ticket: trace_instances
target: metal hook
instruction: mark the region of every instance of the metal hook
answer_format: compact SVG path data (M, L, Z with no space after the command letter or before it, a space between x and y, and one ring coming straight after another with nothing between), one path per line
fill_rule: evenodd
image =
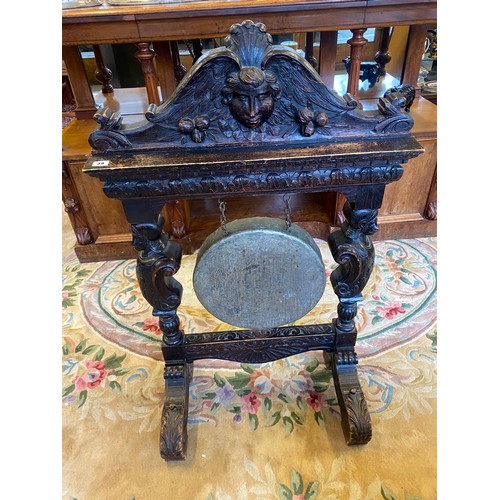
M283 195L283 200L285 204L285 208L284 211L286 224L288 229L290 228L292 224L291 217L291 210L289 202L291 196L287 193Z
M230 234L226 227L226 222L227 222L225 214L226 202L222 201L218 199L219 204L220 216L220 220L221 228L225 235L226 235Z

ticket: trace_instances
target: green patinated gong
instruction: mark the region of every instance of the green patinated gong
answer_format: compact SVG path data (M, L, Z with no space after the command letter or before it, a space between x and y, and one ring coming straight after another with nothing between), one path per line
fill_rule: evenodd
M226 225L227 236L220 227L206 239L199 251L193 277L194 290L199 300L208 311L220 320L238 327L261 330L287 324L299 319L310 311L322 297L326 283L325 270L320 251L313 239L307 232L294 223L288 228L285 220L265 217L256 217L237 220Z

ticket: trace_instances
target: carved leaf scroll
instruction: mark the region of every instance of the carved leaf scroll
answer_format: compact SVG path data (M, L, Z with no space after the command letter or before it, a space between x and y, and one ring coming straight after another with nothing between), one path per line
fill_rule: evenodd
M272 45L272 38L262 23L245 21L231 27L225 46L208 51L191 68L172 95L161 105L150 105L143 121L133 125L123 125L120 115L107 110L99 110L94 117L101 127L90 135L89 141L94 151L101 152L132 149L137 150L211 147L221 145L249 145L262 142L279 144L301 141L314 144L358 138L374 139L378 136L407 134L413 125L411 117L401 109L403 103L388 96L379 100L378 111L361 111L356 108L356 102L348 93L343 97L327 88L313 67L299 54L288 47Z

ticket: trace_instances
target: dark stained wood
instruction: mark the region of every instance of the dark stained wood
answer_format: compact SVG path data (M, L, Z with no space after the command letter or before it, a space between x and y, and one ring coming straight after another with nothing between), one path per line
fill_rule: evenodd
M414 120L400 108L404 103L391 95L378 99L376 112L359 111L355 100L348 95L344 98L330 92L310 65L296 52L272 45L264 25L249 20L231 27L227 47L209 52L189 73L173 96L161 106L149 106L146 115L147 121L124 128L120 114L107 109L99 110L94 117L101 127L88 137L93 151L82 171L104 182L103 191L110 198L121 201L133 234L132 245L137 251L137 277L143 296L151 306L163 332L162 351L165 363L165 396L160 429L160 455L166 460L181 460L186 458L189 387L193 360L209 357L254 363L267 362L310 350L322 350L333 375L345 438L348 445L366 444L372 437L370 415L357 374L356 325L357 304L373 269L375 252L370 236L378 230L377 219L387 186L401 178L405 170L402 166L425 151L410 133ZM182 285L174 277L181 264L182 247L164 232L165 221L161 213L165 203L186 200L213 200L222 197L255 197L262 194L341 192L346 199L341 227L328 236L328 243L334 259L339 265L329 277L338 300L337 317L332 324L187 334L181 330L177 310L182 298ZM171 216L171 227L175 228L176 215Z
M139 60L144 78L146 88L149 102L150 103L159 105L161 101L158 90L158 81L154 62L155 53L151 48L151 42L141 42L136 44L138 49L134 56Z
M84 207L98 224L92 227L95 232L95 243L84 245L76 243L75 250L81 262L103 261L136 257L136 252L130 244L129 227L121 207L116 211L112 206L115 202L102 194L102 184L94 178L80 174L86 157L92 152L87 138L98 125L92 120L74 120L63 132L63 158L74 172L75 186ZM437 107L423 98L416 98L410 112L414 120L413 134L425 147L425 153L409 161L407 171L416 169L417 173L408 186L406 172L397 183L389 186L384 205L379 214L379 230L372 239L404 238L436 236L437 221L430 221L422 217L425 211L420 190L411 190L411 182L424 185L430 185L436 162L437 147L428 147L436 143ZM326 240L332 226L341 226L333 214L341 210L345 201L341 194L324 192L307 195L301 194L293 195L292 201L294 221L309 231L312 236ZM191 202L187 237L176 241L182 246L184 253L192 253L219 224L219 216L216 201ZM256 198L227 199L229 220L257 215L265 216L267 210L270 216L280 216L283 202L278 194ZM145 89L116 89L115 93L126 92L128 101L137 103L136 108L123 108L130 112L145 112L147 105ZM87 193L100 193L102 197L98 204L94 205L94 198L87 199ZM361 101L365 109L377 109L373 100ZM410 201L404 205L398 203L401 194ZM130 115L132 124L141 118ZM141 98L132 97L138 92L142 92ZM164 212L165 219L168 227L168 214ZM338 200L335 208L330 205ZM115 225L119 219L120 226ZM109 100L103 105L109 105Z
M75 116L80 119L92 118L96 110L94 99L87 77L81 56L77 46L63 46L62 51L63 58L71 85L72 90L76 103Z

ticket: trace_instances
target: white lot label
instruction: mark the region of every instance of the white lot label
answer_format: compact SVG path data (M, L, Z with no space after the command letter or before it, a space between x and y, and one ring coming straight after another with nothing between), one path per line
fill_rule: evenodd
M103 166L108 166L109 162L109 160L100 160L102 161L97 161L93 162L92 166L100 167Z

